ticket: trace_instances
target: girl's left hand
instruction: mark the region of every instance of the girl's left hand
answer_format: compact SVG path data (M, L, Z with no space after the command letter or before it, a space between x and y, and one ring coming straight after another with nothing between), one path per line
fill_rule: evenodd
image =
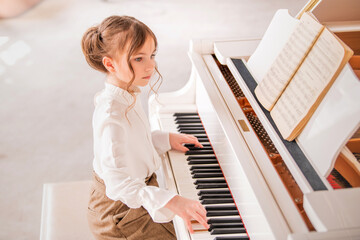
M195 146L196 147L203 148L202 144L201 144L195 136L187 134L171 133L169 133L169 139L171 147L173 150L177 150L183 152L189 151L190 150L186 147L182 145L184 144L194 144Z

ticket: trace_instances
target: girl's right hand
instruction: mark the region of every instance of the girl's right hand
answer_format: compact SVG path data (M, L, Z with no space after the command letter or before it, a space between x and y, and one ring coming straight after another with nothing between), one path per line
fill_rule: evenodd
M193 219L197 220L199 223L207 229L209 228L209 225L207 224L206 211L204 207L202 206L200 202L185 198L178 195L174 197L164 206L169 209L177 215L181 217L184 221L189 231L189 232L193 234L194 232L192 228L191 221Z

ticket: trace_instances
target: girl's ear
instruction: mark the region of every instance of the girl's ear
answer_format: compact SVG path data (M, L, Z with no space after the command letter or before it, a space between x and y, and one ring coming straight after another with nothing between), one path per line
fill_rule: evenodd
M107 57L103 57L102 62L104 66L110 73L114 73L115 72L115 68L113 62L113 60L111 58Z

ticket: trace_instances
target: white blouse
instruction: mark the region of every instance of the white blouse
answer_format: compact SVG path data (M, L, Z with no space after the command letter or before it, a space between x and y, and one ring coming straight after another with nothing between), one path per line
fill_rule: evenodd
M119 200L124 203L130 208L138 208L142 206L147 210L152 218L156 222L167 222L173 219L174 215L170 210L164 207L169 200L175 196L175 193L153 186L147 186L144 179L150 176L160 167L161 162L160 155L171 149L169 141L169 133L158 131L150 132L149 122L138 98L134 107L129 110L125 116L126 111L133 101L133 97L126 91L111 84L105 83L105 89L98 93L95 97L95 108L93 116L94 156L93 167L95 172L104 180L106 187L106 195L113 200Z

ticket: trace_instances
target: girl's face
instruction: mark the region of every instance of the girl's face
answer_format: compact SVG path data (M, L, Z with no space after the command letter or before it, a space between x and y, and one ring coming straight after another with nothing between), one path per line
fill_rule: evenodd
M130 62L133 68L135 76L132 86L137 86L141 87L146 86L149 82L154 72L155 66L156 65L155 60L155 42L151 37L147 37L146 41L140 49L134 53L134 55L130 57ZM127 51L123 51L119 56L117 60L113 62L114 70L114 75L117 81L120 81L118 85L123 85L124 82L126 85L130 82L133 76L131 71L129 68L127 61Z

